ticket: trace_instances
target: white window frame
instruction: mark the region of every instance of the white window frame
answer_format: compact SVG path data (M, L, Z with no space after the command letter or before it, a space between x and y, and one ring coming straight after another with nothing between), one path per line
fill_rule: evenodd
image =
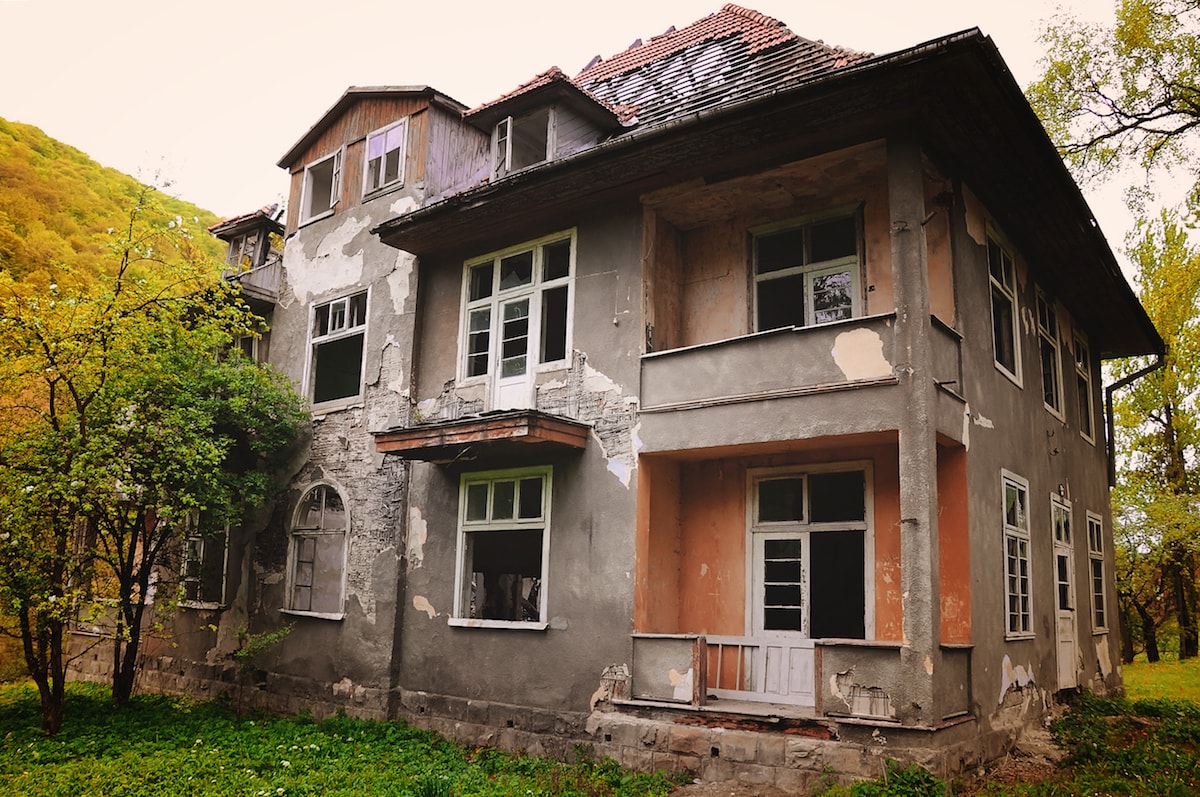
M1039 356L1041 367L1041 383L1044 408L1060 420L1064 420L1063 405L1064 394L1062 372L1061 342L1059 334L1059 320L1057 316L1057 302L1051 299L1039 287L1036 291L1035 304L1039 342ZM1051 369L1053 401L1046 401L1047 368ZM1047 361L1046 346L1053 352Z
M864 640L875 639L874 530L873 463L867 460L824 464L750 469L747 474L747 497L746 584L756 591L765 583L763 544L766 540L802 537L802 572L809 573L810 535L827 531L863 531ZM838 472L862 472L864 480L864 520L858 521L812 522L808 476ZM798 521L758 521L759 483L782 478L800 478L803 482L803 519ZM764 601L754 598L747 600L745 610L746 633L758 636L782 636L809 639L811 596L806 590L807 602L802 608L801 631L764 631Z
M577 247L575 229L559 232L466 261L463 271L458 361L458 379L461 384L485 383L499 375L500 345L503 321L500 310L503 305L526 297L530 297L528 355L532 361L528 373L562 369L569 363L572 355L574 292ZM566 325L563 358L541 362L543 325L542 310L544 293L560 287L567 289ZM471 334L470 321L472 312L490 308L490 320L488 330L487 368L482 374L470 375ZM532 275L530 283L507 289L500 288L500 263L504 259L527 251L533 251ZM543 280L543 247L565 240L570 242L570 256L567 276ZM490 295L474 300L470 298L472 268L492 264L492 282Z
M303 182L299 224L302 226L333 214L341 198L341 188L344 159L343 154L343 149L339 148L335 152L313 161L305 166ZM314 212L311 207L314 181L314 172L319 168L332 160L332 172L330 178L330 199L328 207Z
M552 105L532 109L527 113L516 116L509 115L499 120L493 129L492 142L492 171L494 179L499 179L553 160L557 147L557 107ZM541 159L516 168L512 167L513 155L513 146L516 126L525 121L531 114L546 111L546 155Z
M1032 589L1029 484L1027 480L1007 470L1001 470L1000 511L1003 531L1002 540L1002 554L1003 578L1005 587L1004 616L1005 638L1011 640L1034 638ZM1014 488L1023 499L1023 508L1017 512L1014 523L1009 523L1007 509L1008 487ZM1021 591L1020 563L1024 564L1023 577L1025 590ZM1016 598L1018 607L1014 615L1013 603ZM1015 555L1010 550L1010 541L1015 547ZM1023 611L1019 604L1023 597L1024 601ZM1017 573L1011 566L1017 564Z
M199 519L193 516L188 521L181 555L179 576L181 592L180 607L192 609L219 609L225 605L227 590L227 578L229 535L229 525L224 526L221 530L212 532L202 532L199 527ZM207 558L208 548L214 538L219 536L223 540L221 552L220 594L216 600L204 600L203 594L195 600L187 597L189 583L199 584L199 590L202 594L204 582L203 568ZM193 571L193 567L198 561L200 573Z
M363 196L367 197L404 184L405 178L406 158L408 146L408 116L369 133L365 140L363 168ZM391 149L385 149L380 157L380 169L377 183L371 184L371 145L374 140L383 139L385 148L388 135L398 129L400 130L401 139L397 148L399 153L398 176L391 180L385 180L387 156Z
M1101 516L1092 512L1086 512L1088 539L1089 569L1088 575L1091 598L1091 623L1094 634L1106 633L1109 629L1108 622L1109 614L1104 563L1104 525ZM1103 622L1098 622L1098 617L1102 617ZM1099 578L1097 583L1097 568Z
M314 408L325 409L359 402L363 396L363 378L367 351L366 347L370 304L370 289L344 295L334 299L312 305L309 320L309 342L306 359L304 381L307 397ZM362 351L359 364L358 387L355 394L316 401L317 370L320 366L318 348L326 344L355 336L362 336ZM330 320L327 331L323 334L318 333L318 318L320 311L328 307ZM355 318L355 301L362 296L361 318ZM335 313L341 311L342 317L335 328L334 322Z
M280 611L285 614L333 620L343 620L350 544L351 512L345 492L331 482L321 481L306 485L301 492L301 497L294 510L289 529L285 605ZM316 538L341 536L341 551L340 574L337 586L337 611L325 612L294 608L293 604L297 575L298 556L297 547L301 538ZM322 488L335 493L341 502L345 520L341 529L324 528L324 505L322 509L322 521L316 526L301 526L301 515L309 497L313 492Z
M758 293L760 284L787 277L802 274L804 278L804 326L808 327L818 325L815 316L813 284L816 278L826 274L848 271L851 276L851 318L861 317L864 313L862 293L862 253L863 247L861 217L857 208L844 208L837 210L778 223L756 227L750 230L752 238L752 276L753 328L754 332L763 331L760 327ZM759 239L806 228L824 223L851 218L855 221L855 254L826 260L808 262L809 251L802 252L804 264L760 274L758 266ZM838 323L847 319L839 319L821 323ZM804 249L808 250L808 237L806 232Z
M1023 387L1021 363L1020 306L1019 308L1016 268L1016 259L1012 248L1003 237L995 229L988 229L986 255L989 279L989 307L991 314L992 343L995 367L1003 374L1019 387ZM995 303L998 295L1008 302L1010 309L1010 326L1008 332L1010 336L1013 354L1013 366L1011 370L1001 360L995 345L998 320L995 314ZM1001 279L997 278L992 264L993 246L999 251Z
M1052 492L1050 496L1051 518L1051 527L1055 548L1055 565L1054 569L1055 589L1055 612L1067 609L1074 611L1076 607L1073 529L1073 515L1071 502ZM1062 584L1057 568L1058 549L1070 550L1068 581L1069 590L1065 597L1067 606L1062 606L1062 597L1058 594Z
M457 529L453 612L447 623L452 627L539 630L545 630L548 626L549 587L552 497L553 493L553 470L551 466L531 467L464 473L460 479L458 520ZM538 621L484 619L469 617L468 594L469 574L466 560L469 534L486 534L495 531L540 531L542 539L541 556L541 569L538 588ZM532 477L542 478L542 515L536 518L492 518L494 486L497 482L518 481ZM488 484L487 520L467 520L468 489L470 485Z
M1073 359L1076 378L1077 404L1080 415L1079 428L1081 437L1089 443L1095 445L1096 436L1095 425L1094 399L1092 393L1092 378L1090 350L1087 340L1083 333L1077 330L1073 334Z

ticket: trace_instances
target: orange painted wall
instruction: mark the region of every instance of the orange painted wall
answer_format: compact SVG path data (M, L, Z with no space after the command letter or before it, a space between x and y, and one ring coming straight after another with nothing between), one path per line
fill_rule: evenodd
M634 607L634 630L647 633L672 633L677 631L680 540L679 503L679 463L661 458L644 457L639 461Z
M745 633L745 605L746 473L744 464L734 461L720 460L684 464L681 468L681 523L679 569L679 628L691 632L730 635Z
M925 189L925 201L928 220L924 226L926 241L929 296L931 313L950 326L955 325L955 309L952 254L950 239L950 218L951 210L945 200L938 200L938 196L948 196L953 187L950 180L936 173L934 167L926 160Z
M879 640L898 641L903 640L903 609L901 577L900 507L898 449L889 449L886 455L875 454L874 460L875 586L875 638Z
M969 644L971 640L971 593L966 466L966 450L960 447L938 447L938 480L939 514L938 520L940 608L940 639L943 644Z

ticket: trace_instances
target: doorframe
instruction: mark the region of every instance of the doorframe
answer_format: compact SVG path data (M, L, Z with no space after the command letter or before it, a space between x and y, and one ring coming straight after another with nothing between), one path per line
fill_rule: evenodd
M1053 595L1055 622L1055 644L1056 678L1058 690L1078 687L1078 661L1080 641L1077 584L1077 571L1075 559L1075 530L1073 526L1073 511L1070 501L1056 493L1050 493L1050 520L1053 557L1052 561ZM1070 683L1064 683L1063 650L1065 641L1061 635L1062 623L1068 619L1071 630L1069 661ZM1067 563L1067 588L1065 597L1070 605L1064 609L1060 592L1059 565L1060 555ZM1063 528L1057 523L1060 511L1065 515L1066 522Z

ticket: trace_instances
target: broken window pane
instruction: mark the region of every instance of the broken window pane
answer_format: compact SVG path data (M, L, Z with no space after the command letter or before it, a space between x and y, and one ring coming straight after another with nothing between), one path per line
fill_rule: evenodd
M768 539L763 541L763 626L765 630L802 631L803 592L802 579L802 540L798 538L785 539Z
M852 298L853 278L849 269L836 272L814 275L812 279L811 289L813 306L813 323L822 323L852 318Z
M488 373L491 317L491 307L471 311L469 317L467 363L467 376L478 376Z
M529 299L504 304L504 314L501 345L501 377L517 376L526 373L528 346L529 324Z
M541 343L540 362L545 363L566 359L567 307L568 288L565 286L549 289L543 292Z
M494 265L491 261L487 263L474 266L469 269L469 300L473 301L491 296L493 287L493 275Z
M538 530L474 531L467 535L467 563L471 578L467 586L467 617L478 619L517 621L540 621L539 595L542 566L542 532Z
M518 516L522 519L530 519L542 517L542 495L544 479L540 477L523 479L520 482Z
M569 238L543 246L543 274L542 279L546 281L557 279L569 276L570 270L570 260L571 246Z
M548 157L548 139L550 108L540 108L524 116L512 119L512 153L510 170L518 170L545 161Z
M787 327L805 326L805 311L804 294L806 278L804 274L795 274L758 283L756 292L757 300L757 330L762 331Z
M500 262L500 290L507 290L531 283L533 271L533 251L530 250L503 258Z
M857 251L857 225L855 217L849 216L828 221L815 223L809 226L809 262L815 263L855 255Z

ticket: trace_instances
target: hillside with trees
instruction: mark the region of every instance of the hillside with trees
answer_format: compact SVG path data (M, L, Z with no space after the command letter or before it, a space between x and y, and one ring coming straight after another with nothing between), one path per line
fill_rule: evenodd
M96 163L83 152L50 138L38 128L0 118L0 269L19 279L33 271L68 262L78 271L95 272L102 269L109 254L113 231L127 224L129 207L144 187L134 178ZM204 230L218 220L214 214L162 193L158 199L165 213L187 220L196 233L194 244L207 255L220 257L224 246Z

